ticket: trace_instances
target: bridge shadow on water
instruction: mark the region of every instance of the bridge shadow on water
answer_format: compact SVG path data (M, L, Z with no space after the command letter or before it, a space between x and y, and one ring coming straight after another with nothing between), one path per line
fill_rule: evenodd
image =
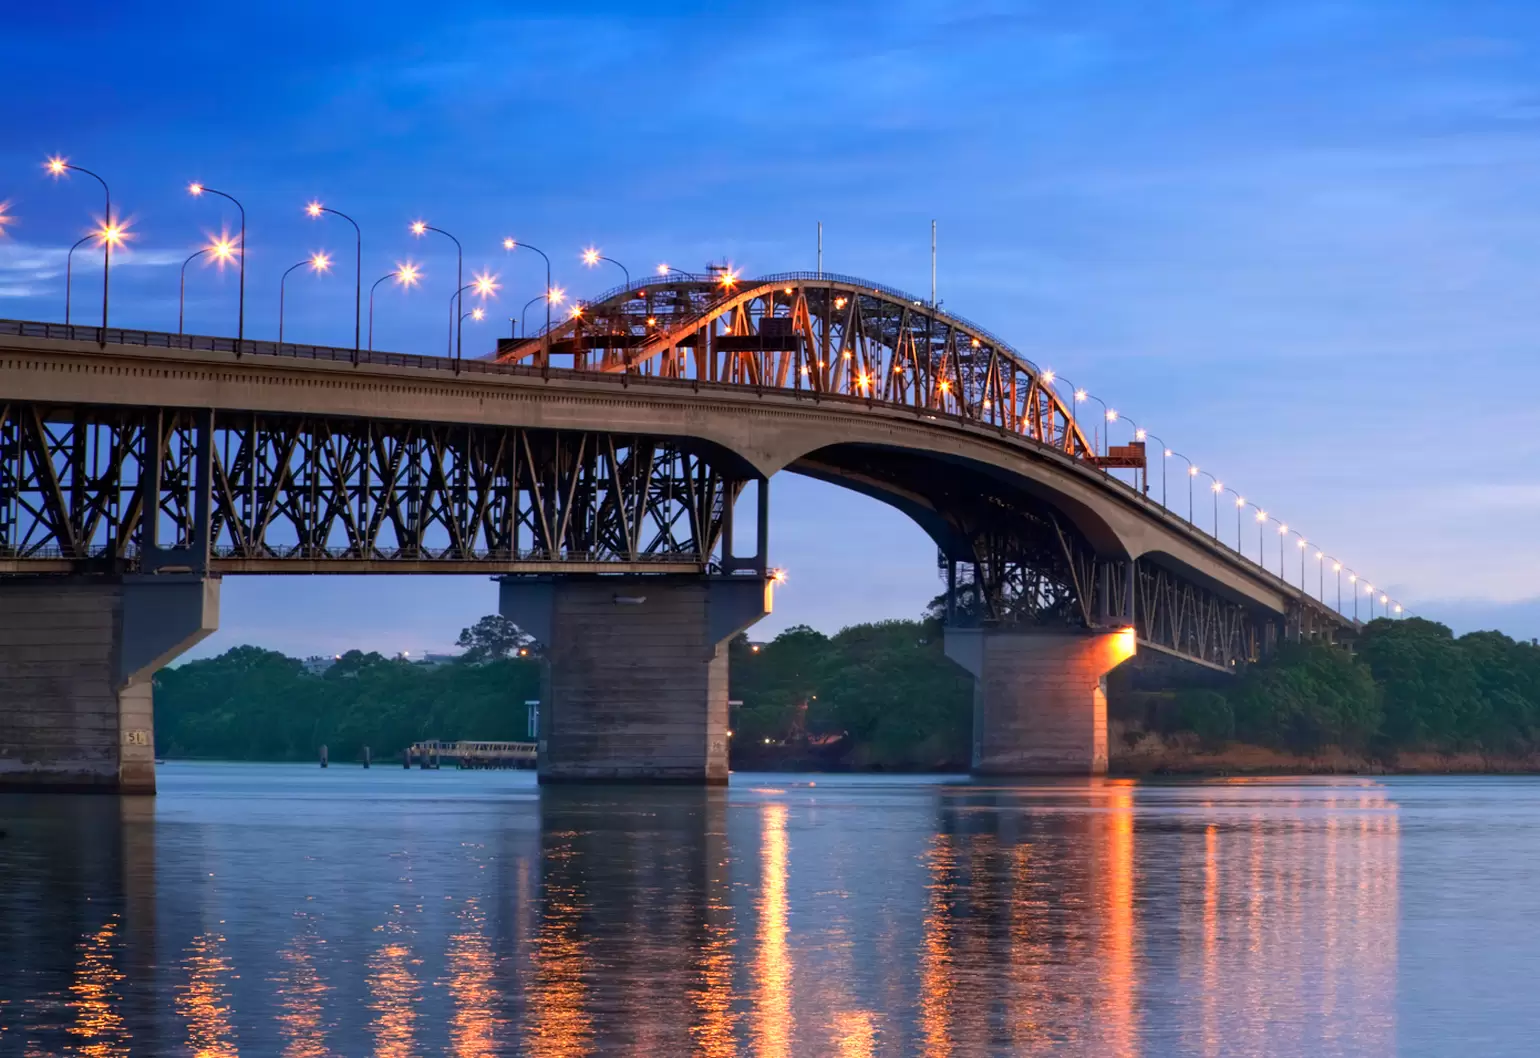
M0 1054L605 1054L1391 1054L1395 1048L1400 822L1386 788L1368 783L1141 785L1113 780L1001 785L906 779L738 774L728 789L535 787L527 774L320 771L293 766L168 765L160 798L0 798L0 961Z

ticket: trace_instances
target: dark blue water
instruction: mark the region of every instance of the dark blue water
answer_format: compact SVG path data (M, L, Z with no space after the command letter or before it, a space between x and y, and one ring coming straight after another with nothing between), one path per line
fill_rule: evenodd
M1110 781L1000 788L930 780L736 775L728 791L537 789L527 774L174 763L161 768L158 799L0 796L0 1055L975 1055L1536 1055L1540 1040L1540 781L1502 779L1139 784Z

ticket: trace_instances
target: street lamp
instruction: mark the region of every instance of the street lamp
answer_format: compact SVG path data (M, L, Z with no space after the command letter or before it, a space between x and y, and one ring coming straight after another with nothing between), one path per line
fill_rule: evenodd
M1356 624L1358 618L1358 594L1356 590L1356 585L1359 579L1357 574L1349 568L1350 578L1349 576L1350 591L1354 600L1354 611L1353 618Z
M67 254L66 281L66 302L65 323L67 327L71 324L72 262L73 255L76 249L97 236L95 231L84 236L72 245Z
M1211 491L1213 495L1213 538L1218 541L1217 527L1218 498L1224 487L1214 475L1207 471L1200 470L1199 473L1209 478L1211 482Z
M1158 443L1162 453L1162 488L1161 505L1168 510L1167 497L1167 468L1166 461L1173 453L1166 445L1163 439L1145 430L1140 430L1139 433L1145 434L1149 439Z
M1276 518L1269 519L1278 526L1279 542L1279 575L1280 579L1284 578L1284 556L1283 543L1289 532L1289 528L1287 524Z
M474 290L483 300L490 296L495 296L496 292L500 287L496 281L497 277L489 273L482 273L475 276L472 283L462 286L450 300L451 320L451 337L453 337L455 326L455 317L454 313L461 302L465 291ZM462 321L471 314L462 312L457 319Z
M581 256L585 265L591 268L595 267L601 262L607 262L615 265L621 269L625 277L627 290L631 285L631 277L628 269L621 262L600 253L596 248L590 247L583 252Z
M233 203L237 208L241 217L238 311L238 333L235 351L237 357L241 356L243 348L244 326L244 273L246 226L246 219L243 205L231 195L199 183L191 183L188 189L193 198L206 194L212 194L223 198Z
M184 329L186 273L187 267L192 261L205 254L213 254L220 267L234 256L234 245L228 238L220 237L209 245L199 249L185 259L181 267L178 324L178 336L183 335Z
M113 218L111 205L110 190L105 180L98 174L88 169L70 163L60 156L53 156L45 164L46 171L56 179L71 171L78 172L91 177L101 184L105 197L105 212L96 236L102 239L104 251L103 306L100 342L105 345L108 319L110 265L111 249L114 244L122 241L124 227Z
M1259 550L1257 560L1257 564L1265 570L1265 527L1269 517L1266 511L1253 503L1248 503L1256 512L1255 519L1258 523L1259 543Z
M372 352L373 346L372 335L375 291L380 284L393 278L404 290L418 284L422 274L416 266L408 262L398 264L396 270L381 277L372 284L368 316L368 350Z
M511 252L521 249L530 250L540 255L545 262L546 274L546 280L545 287L547 299L546 322L546 335L545 342L548 343L551 324L550 306L552 302L550 296L553 290L551 278L551 265L549 257L540 249L528 243L522 243L508 236L503 242L505 251Z
M457 238L443 229L429 225L419 219L412 224L410 229L415 236L420 237L429 232L435 232L448 238L456 245L457 251L456 293L454 298L458 299L463 289L463 248ZM451 315L451 339L455 338L456 327L453 315ZM458 340L455 347L458 353Z
M1237 532L1236 541L1236 550L1239 555L1242 549L1241 540L1242 524L1242 513L1246 503L1245 498L1234 489L1227 486L1223 490L1230 493L1236 497Z
M537 302L547 298L547 294L542 294L530 299L525 305L521 311L521 316L519 317L521 333L522 336L527 336L527 317L530 306Z
M349 216L332 208L325 206L318 201L312 200L306 207L306 213L313 218L319 218L324 214L332 214L345 220L355 228L356 257L355 266L355 344L353 356L354 366L358 363L360 347L361 329L361 231L355 220Z
M1341 576L1343 566L1341 562L1332 556L1328 555L1324 557L1332 562L1336 583L1336 592L1337 598L1336 609L1340 616L1342 612L1341 591L1341 585L1342 581Z
M287 277L294 271L302 267L308 267L317 274L322 274L329 270L331 263L330 257L325 252L316 252L306 259L293 265L282 274L280 285L280 304L278 345L280 353L283 345L285 293Z
M1294 534L1298 537L1297 544L1300 554L1301 579L1300 584L1302 594L1306 592L1305 585L1305 570L1306 552L1308 548L1309 541L1295 529Z

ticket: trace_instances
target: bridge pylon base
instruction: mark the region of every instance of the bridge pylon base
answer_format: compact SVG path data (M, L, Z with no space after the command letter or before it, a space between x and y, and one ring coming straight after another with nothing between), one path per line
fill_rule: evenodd
M155 672L217 628L220 581L195 575L168 574L106 578L31 577L0 580L0 790L153 794L156 789L152 681Z
M721 785L728 781L728 640L769 612L769 586L761 576L572 576L558 577L511 577L501 580L500 612L539 642L544 656L537 774L541 783L610 783L625 782Z
M1036 630L947 628L945 635L946 654L975 676L972 771L975 776L1103 775L1108 766L1106 675L1135 652L1134 631L1047 632Z

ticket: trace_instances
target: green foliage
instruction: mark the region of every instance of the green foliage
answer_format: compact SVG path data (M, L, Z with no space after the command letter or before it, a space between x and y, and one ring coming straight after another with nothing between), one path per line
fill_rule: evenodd
M944 657L939 627L933 623L896 620L848 627L831 639L805 626L792 627L754 653L744 639L733 644L730 673L733 697L742 701L734 719L734 757L740 763L764 762L764 739L793 746L800 736L845 735L849 746L848 765L888 770L965 768L968 762L971 724L972 685L970 676Z
M243 645L217 657L163 670L155 676L157 744L164 755L265 760L311 760L325 744L334 760L356 759L368 745L377 759L395 754L422 738L509 740L526 738L527 715L522 702L539 695L539 663L530 659L502 659L479 665L463 661L435 667L351 651L319 676L306 672L299 661L268 651Z
M1342 648L1313 645L1288 645L1267 663L1252 667L1224 691L1186 691L1179 695L1173 723L1179 729L1193 731L1210 743L1225 738L1222 700L1232 711L1234 737L1249 742L1307 754L1335 744L1350 751L1473 750L1505 754L1528 754L1540 749L1540 649L1495 632L1476 632L1456 639L1446 626L1422 619L1370 621L1356 643L1356 655Z
M499 615L485 615L474 625L462 630L456 644L463 650L462 661L473 663L518 656L521 649L527 649L533 641L532 637L526 634L512 621Z
M1193 688L1181 691L1176 695L1174 725L1177 729L1190 731L1196 734L1205 749L1215 750L1235 736L1235 718L1232 706L1224 694L1209 689Z

